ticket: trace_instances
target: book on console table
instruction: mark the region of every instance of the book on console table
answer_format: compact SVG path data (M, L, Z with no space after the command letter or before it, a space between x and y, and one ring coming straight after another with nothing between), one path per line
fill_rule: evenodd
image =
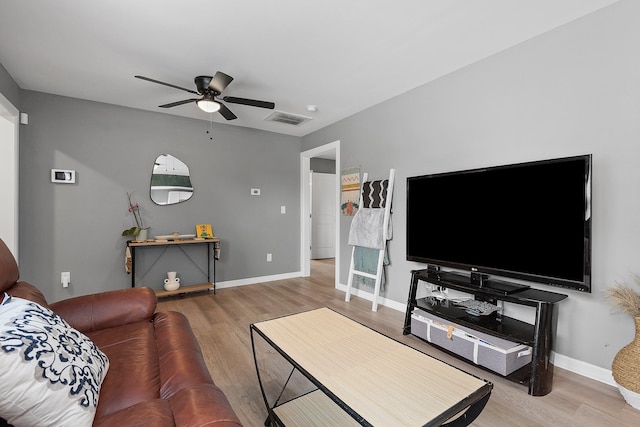
M214 237L214 235L212 231L212 226L209 224L197 224L196 227L196 234L197 238L210 238Z

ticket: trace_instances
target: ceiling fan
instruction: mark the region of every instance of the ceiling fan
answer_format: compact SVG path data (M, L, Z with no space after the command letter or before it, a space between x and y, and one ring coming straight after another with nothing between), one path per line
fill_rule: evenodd
M225 88L232 82L233 77L219 71L213 76L199 76L194 78L195 85L197 90L192 90L146 77L137 75L134 77L144 80L178 89L201 96L201 98L193 98L166 104L158 106L161 108L169 108L193 102L197 104L200 109L206 112L211 113L219 112L226 120L233 120L238 117L222 103L220 99L227 102L269 109L275 109L275 104L271 102L228 96L220 97Z

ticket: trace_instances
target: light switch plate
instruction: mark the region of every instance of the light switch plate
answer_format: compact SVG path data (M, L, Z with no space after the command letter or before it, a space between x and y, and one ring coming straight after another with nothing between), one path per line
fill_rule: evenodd
M72 184L76 182L76 172L77 171L73 170L51 169L51 182L55 183L59 183Z

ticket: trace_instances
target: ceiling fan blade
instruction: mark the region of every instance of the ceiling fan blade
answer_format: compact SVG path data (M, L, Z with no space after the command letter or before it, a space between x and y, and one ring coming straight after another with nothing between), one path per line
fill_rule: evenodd
M220 108L219 113L227 120L233 120L237 118L237 116L223 104L218 101L220 105Z
M137 75L133 77L140 79L167 86L185 91L191 93L198 95L199 95L199 93L193 90L184 88L182 87L167 83L153 79L146 77Z
M219 71L218 71L212 78L208 87L212 90L216 91L218 94L222 93L225 88L233 81L233 77Z
M195 102L199 100L197 99L188 99L180 101L179 101L162 105L158 106L161 108L169 108L181 105L186 104L190 102Z
M275 109L275 103L271 102L257 100L242 98L226 96L222 99L227 102L257 107L269 109Z

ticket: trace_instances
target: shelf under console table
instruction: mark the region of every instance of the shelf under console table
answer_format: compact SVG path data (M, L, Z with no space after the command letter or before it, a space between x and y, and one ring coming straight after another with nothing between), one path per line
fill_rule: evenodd
M528 288L511 293L507 293L487 287L472 286L468 277L460 274L445 272L432 272L425 270L413 270L403 330L403 335L411 334L411 317L414 309L419 309L437 316L453 323L490 335L526 345L531 347L532 355L530 363L510 374L506 378L528 386L528 394L535 396L543 396L549 393L552 387L553 367L550 357L555 339L558 314L558 303L568 297L567 295L543 290ZM495 303L501 301L535 308L535 323L531 324L506 316L471 316L462 308L442 303L434 298L416 298L418 285L420 281L474 295L478 299Z
M194 292L213 290L215 296L216 287L215 283L217 252L220 239L215 237L214 238L200 239L164 240L134 241L128 241L127 244L130 250L131 258L131 287L136 287L136 251L141 248L158 247L176 247L180 249L184 252L182 245L206 245L207 253L207 268L206 272L207 278L207 282L198 284L182 285L176 290L170 291L163 289L155 290L156 296L163 297ZM211 273L211 260L213 257L213 276ZM212 256L212 246L215 255Z

